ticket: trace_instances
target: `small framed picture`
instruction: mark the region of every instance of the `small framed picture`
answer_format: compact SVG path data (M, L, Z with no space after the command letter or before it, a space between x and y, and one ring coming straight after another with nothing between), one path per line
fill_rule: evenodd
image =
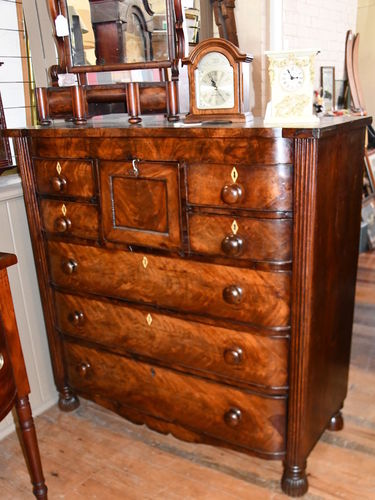
M322 95L324 106L325 112L333 111L335 108L335 67L331 66L322 66L321 69L321 81Z
M368 241L370 249L375 249L375 195L371 195L365 199L362 203L362 211L361 213L362 217L362 221L367 224L367 229Z

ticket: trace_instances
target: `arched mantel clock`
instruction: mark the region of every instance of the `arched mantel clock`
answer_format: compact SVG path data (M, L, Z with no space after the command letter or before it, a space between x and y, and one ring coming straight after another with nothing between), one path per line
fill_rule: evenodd
M254 59L251 55L243 53L232 43L226 40L217 38L212 38L199 43L187 58L183 59L183 64L188 65L190 110L184 121L188 123L208 121L231 122L245 122L252 119L249 102L250 98L249 81L249 63Z

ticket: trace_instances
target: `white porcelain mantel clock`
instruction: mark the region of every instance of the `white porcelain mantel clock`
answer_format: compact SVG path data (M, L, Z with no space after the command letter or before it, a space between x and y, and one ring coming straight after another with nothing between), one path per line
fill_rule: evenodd
M265 52L269 59L269 75L271 87L271 100L267 107L265 123L279 124L292 123L318 123L319 119L313 112L313 99L315 68L315 57L318 52L317 50L303 50L293 50L274 52Z

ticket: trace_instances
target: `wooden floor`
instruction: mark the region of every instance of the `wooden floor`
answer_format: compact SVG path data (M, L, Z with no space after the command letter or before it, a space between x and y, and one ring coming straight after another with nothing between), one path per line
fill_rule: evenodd
M72 414L64 414L54 407L36 419L36 424L50 499L80 500L85 499L115 500L150 499L238 500L277 499L285 498L280 489L281 463L267 462L229 451L202 445L194 445L178 441L172 437L159 435L143 427L133 425L89 402L83 401L81 407ZM344 409L345 429L338 433L326 432L311 454L308 463L310 490L304 498L312 500L337 498L355 500L375 499L375 252L360 255L349 393ZM0 442L0 500L14 500L32 498L30 484L17 438L15 433Z

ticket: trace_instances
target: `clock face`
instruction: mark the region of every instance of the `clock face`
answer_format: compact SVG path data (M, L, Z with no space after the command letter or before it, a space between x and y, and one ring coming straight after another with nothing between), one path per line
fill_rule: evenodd
M305 77L303 68L294 64L289 64L280 71L279 82L280 80L280 85L283 90L288 92L292 92L297 91L303 87L305 81Z
M234 75L233 68L226 57L219 52L211 52L202 57L195 71L195 79L196 105L198 109L206 110L213 109L230 109L234 107Z

